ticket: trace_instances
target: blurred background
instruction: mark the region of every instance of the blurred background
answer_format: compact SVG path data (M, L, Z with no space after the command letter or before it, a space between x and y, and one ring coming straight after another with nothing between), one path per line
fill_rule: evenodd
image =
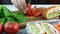
M60 4L60 0L31 0L31 4ZM11 1L12 0L0 0L0 4L12 4ZM25 1L28 3L28 0Z

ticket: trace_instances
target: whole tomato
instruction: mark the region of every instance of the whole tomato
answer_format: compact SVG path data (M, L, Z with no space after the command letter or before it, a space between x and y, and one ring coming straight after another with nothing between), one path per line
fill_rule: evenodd
M0 34L2 33L2 24L0 24Z
M17 33L19 29L19 25L15 22L13 23L7 22L4 27L4 31L8 34L16 34Z

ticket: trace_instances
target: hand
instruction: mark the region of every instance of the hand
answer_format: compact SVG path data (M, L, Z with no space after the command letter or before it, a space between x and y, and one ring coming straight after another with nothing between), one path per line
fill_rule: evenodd
M25 13L27 6L27 4L25 0L11 0L12 2L18 9L23 11L23 13Z

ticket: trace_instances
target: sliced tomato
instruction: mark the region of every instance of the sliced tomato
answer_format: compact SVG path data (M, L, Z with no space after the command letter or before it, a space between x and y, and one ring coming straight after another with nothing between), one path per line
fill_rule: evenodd
M54 26L60 33L60 28L56 25Z
M40 13L41 11L40 15L42 15L43 11L42 9L39 9Z
M26 15L30 16L31 14L31 4L28 4Z
M33 10L32 8L31 16L33 16L36 11L36 6L34 6Z
M40 15L41 13L41 11L37 11L34 13L34 17L35 15L36 17Z

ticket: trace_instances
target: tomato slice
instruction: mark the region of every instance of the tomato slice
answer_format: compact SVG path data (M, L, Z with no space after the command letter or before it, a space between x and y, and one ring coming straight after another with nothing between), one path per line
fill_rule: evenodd
M32 8L31 16L33 16L36 11L36 6L34 6L33 10Z
M28 4L26 15L30 16L31 14L31 4Z
M43 12L43 10L41 9L39 9L40 13L41 16Z
M34 17L35 15L36 17L42 14L42 10L38 10L34 13Z

